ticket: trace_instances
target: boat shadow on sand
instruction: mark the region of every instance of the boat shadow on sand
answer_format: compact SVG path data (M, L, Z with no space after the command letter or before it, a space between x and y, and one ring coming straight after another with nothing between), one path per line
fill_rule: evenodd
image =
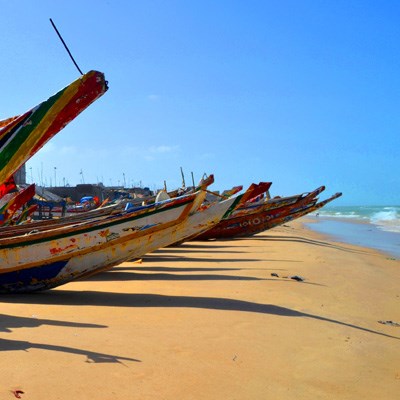
M31 342L28 341L14 340L0 338L0 352L5 351L27 351L30 349L38 349L61 352L85 356L87 363L121 363L124 361L140 362L140 360L133 358L96 352L65 346ZM22 317L10 315L0 314L0 332L5 332L10 333L16 328L36 328L45 325L79 328L108 328L104 325L71 322L45 319L41 319L34 316L32 317Z
M243 243L239 246L235 242L235 246L230 245L228 240L206 240L208 241L203 241L185 242L179 245L173 245L156 250L155 252L162 252L162 253L170 251L172 252L181 251L189 252L194 251L196 252L204 250L207 251L215 251L221 248L221 252L224 252L224 249L229 249L229 253L234 252L240 253L240 250L231 250L233 247L238 248L238 247L242 248L249 247Z
M153 267L149 267L146 272L146 268L123 268L122 270L115 266L112 270L90 276L82 279L86 281L101 282L124 281L202 281L206 280L213 281L268 281L293 283L294 281L289 279L265 278L246 276L211 274L182 274L183 270L179 268L173 269L169 266L164 273L161 268L158 273L152 272L158 270ZM313 282L302 282L302 284L308 285L325 286L321 284ZM241 270L239 269L221 269L210 269L214 271L220 271ZM208 269L197 269L199 273ZM196 271L192 269L188 272ZM260 269L264 271L268 269ZM176 273L169 273L171 272L178 272Z
M394 336L368 328L314 314L306 313L272 304L265 304L226 298L206 297L184 296L171 296L152 294L119 293L111 292L55 290L46 292L23 295L6 295L0 299L4 302L22 304L33 304L50 305L116 307L141 308L146 308L150 307L159 308L192 308L225 311L235 311L264 314L286 317L308 318L323 322L336 324L369 333L395 339L400 339L400 337Z
M120 264L120 265L112 268L109 272L118 271L129 271L138 272L142 271L153 272L200 272L213 272L236 271L252 271L256 270L261 271L280 270L284 270L286 269L266 268L245 268L226 267L228 268L220 267L201 267L203 266L195 267L188 267L184 268L180 267L175 267L153 266L144 266L136 267L137 264L130 265L125 263L125 265Z
M253 236L250 238L242 238L238 239L243 241L250 240L257 240L269 242L277 241L282 242L296 242L309 245L320 246L334 249L342 251L351 253L366 254L373 254L373 251L369 252L366 250L347 247L345 245L341 245L334 242L328 242L319 240L311 239L299 236L280 236L272 235L270 236Z
M205 257L187 257L179 255L158 255L147 255L142 259L150 263L159 262L164 262L168 261L179 262L214 262L218 261L218 263L225 263L230 262L234 263L243 262L251 262L272 261L270 260L264 260L249 258L235 258L231 257L227 258L220 258L219 256L217 260L211 253L209 258Z
M235 250L235 247L229 246L224 246L225 250L216 250L214 246L207 246L187 247L184 245L177 247L165 247L159 250L154 251L152 254L160 254L164 256L171 253L174 254L179 253L190 254L188 253L207 254L243 254L243 250ZM217 249L221 248L221 246L217 246ZM239 246L242 247L249 247L247 246Z
M122 271L114 271L112 270L108 272L94 275L85 279L87 281L132 281L141 280L152 281L156 280L171 281L201 281L205 280L216 281L220 280L233 281L256 281L273 280L273 279L244 276L221 275L215 274L184 274L162 273L151 273L141 272L140 269L124 272Z

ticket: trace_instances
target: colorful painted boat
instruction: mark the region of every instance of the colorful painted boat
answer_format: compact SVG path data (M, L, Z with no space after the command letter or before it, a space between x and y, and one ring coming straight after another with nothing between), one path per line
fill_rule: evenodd
M115 258L115 251L127 245L137 246L140 254L143 242L152 241L155 234L182 222L193 208L198 208L201 191L142 208L134 211L126 211L119 214L102 219L89 220L71 225L63 226L41 231L30 230L29 224L25 225L27 233L16 236L2 235L0 239L0 292L27 292L48 289L68 282L93 271L101 265L110 264Z
M18 225L29 222L29 219L36 210L37 208L37 204L33 204L28 206L24 207L20 214L17 214L19 215L13 217L11 225Z
M301 203L305 199L315 198L317 196L325 190L325 186L321 186L311 192L307 192L295 195L284 197L276 197L272 198L260 203L260 202L255 204L249 203L244 204L243 207L239 207L232 213L231 217L234 217L242 215L248 215L251 213L255 213L269 210L280 209L283 207L289 206Z
M196 209L195 205L188 217L178 224L169 227L152 235L151 240L141 237L134 241L130 241L121 246L116 246L100 253L89 254L73 259L69 265L72 268L81 264L86 264L90 258L91 265L94 257L96 257L96 264L97 268L93 268L90 272L80 277L90 276L109 269L125 261L139 258L160 248L166 247L178 242L183 242L186 238L197 235L208 230L218 223L224 215L234 208L237 202L240 201L241 196L227 199L216 203L205 209Z
M253 198L266 191L267 191L271 184L270 182L261 182L258 184L252 184L243 194L230 198L235 200L219 221L217 225L213 223L208 229L203 229L200 231L193 232L192 234L174 242L167 246L174 247L178 246L187 241L193 240L200 235L207 232L214 227L220 224L224 220L230 217L234 213L237 208L242 206L243 204L247 204L249 198ZM219 204L226 202L227 199L223 200L215 200L211 203L208 202L202 205L199 210L205 210L211 207L214 207ZM235 188L239 188L238 186Z
M255 208L249 207L246 214L246 207L240 209L240 214L235 210L229 217L222 220L215 227L204 233L194 238L193 240L203 240L240 237L253 235L267 229L268 221L275 218L283 218L296 210L301 209L306 206L315 204L317 200L316 196L326 188L322 186L313 191L298 197L296 202L279 207L271 208L267 201L264 206L258 206Z
M23 114L0 122L0 184L5 182L33 155L50 139L61 130L80 113L107 91L107 84L103 73L96 71L90 71L45 101Z
M98 220L108 218L109 216L121 214L125 209L116 205L112 205L101 208L90 210L87 213L73 214L60 218L41 220L34 220L29 222L30 230L35 230L35 232L41 232L58 227L69 226L86 221L97 219ZM22 234L26 234L26 226L20 226L16 224L11 226L3 226L0 230L0 238L7 237L18 236ZM30 209L34 211L39 207L35 203L33 207ZM135 208L139 210L143 207L139 206ZM28 215L32 215L30 211Z
M8 224L12 219L15 213L24 206L32 199L35 194L35 184L32 184L18 191L9 193L3 197L0 201L0 226Z
M336 199L342 196L342 192L338 192L327 199L316 203L316 204L303 207L303 209L296 210L289 214L285 216L272 219L266 225L266 230L271 229L299 218L316 211L323 207L327 204Z

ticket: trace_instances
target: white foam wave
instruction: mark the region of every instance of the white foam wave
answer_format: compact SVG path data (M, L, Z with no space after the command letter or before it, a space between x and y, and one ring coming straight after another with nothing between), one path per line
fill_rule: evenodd
M350 218L355 219L353 218L361 219L365 219L366 217L361 216L361 215L354 211L348 211L344 212L340 211L320 211L319 215L328 217L345 218Z
M398 213L395 208L385 207L383 211L377 212L371 216L371 223L375 225L380 229L386 231L400 233L400 221Z
M397 209L387 207L383 209L386 211L381 211L377 212L372 215L371 216L371 220L372 222L385 221L395 220L399 219L399 217L397 213Z

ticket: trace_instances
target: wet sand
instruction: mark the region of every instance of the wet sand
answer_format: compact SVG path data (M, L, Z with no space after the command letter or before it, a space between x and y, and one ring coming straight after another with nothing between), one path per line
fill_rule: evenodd
M15 398L14 390L22 390L21 398L30 400L57 399L219 399L398 399L400 391L400 326L384 324L377 321L400 321L400 261L370 249L337 243L294 222L253 237L234 241L190 242L179 247L162 249L143 258L143 262L127 262L108 272L43 293L1 296L0 341L1 356L0 399ZM291 276L304 278L303 282L295 281Z
M400 235L397 231L397 226L391 228L395 231L389 231L381 229L378 225L373 224L366 220L357 219L320 216L320 217L307 216L308 223L305 226L325 235L330 235L335 240L360 246L369 247L390 254L392 257L400 259Z

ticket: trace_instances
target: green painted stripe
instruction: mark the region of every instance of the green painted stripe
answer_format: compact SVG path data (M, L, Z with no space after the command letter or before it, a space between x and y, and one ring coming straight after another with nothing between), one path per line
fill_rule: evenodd
M65 91L68 87L65 88L49 98L49 99L41 103L38 107L28 119L24 122L23 126L19 126L19 130L15 136L11 141L4 149L1 153L0 162L0 168L1 170L5 168L11 159L20 149L23 143L34 131L38 126L52 106L61 98Z
M233 212L237 205L244 195L244 194L237 196L236 200L235 200L226 212L221 219L221 220L226 218Z

